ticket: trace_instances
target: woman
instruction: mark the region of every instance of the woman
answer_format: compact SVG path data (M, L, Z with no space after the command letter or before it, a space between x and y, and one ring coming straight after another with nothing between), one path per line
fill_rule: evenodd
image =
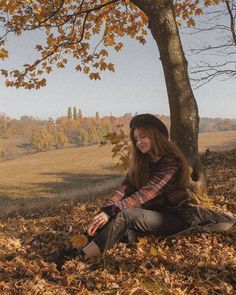
M210 223L229 222L231 226L236 220L225 214L216 213L214 211L190 204L190 198L187 188L189 177L189 171L188 164L180 149L168 139L168 131L164 123L153 115L149 114L142 114L134 117L130 123L130 136L132 143L132 155L128 174L118 190L117 189L106 204L102 207L100 212L94 218L88 228L87 233L89 237L87 245L78 252L77 250L67 252L68 256L83 255L81 256L91 257L99 255L104 251L116 243L127 237L129 241L134 241L137 235L146 235L151 234L160 236L166 236L174 234L186 229L195 224L205 225Z

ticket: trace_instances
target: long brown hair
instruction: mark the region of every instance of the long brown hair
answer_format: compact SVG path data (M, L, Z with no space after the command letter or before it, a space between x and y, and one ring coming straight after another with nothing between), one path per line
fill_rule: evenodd
M142 126L131 129L130 133L130 137L132 142L132 146L131 159L129 170L129 177L131 184L134 188L139 189L146 184L149 178L149 173L150 157L148 154L144 154L137 148L136 143L134 136L134 131L136 128L140 130L147 136L151 139L152 149L152 153L154 157L162 157L168 155L173 155L180 159L180 163L181 167L179 176L178 181L179 187L186 187L188 183L189 179L189 168L188 163L185 157L181 151L174 143L169 140L167 136L160 132L159 129L151 125L146 126Z

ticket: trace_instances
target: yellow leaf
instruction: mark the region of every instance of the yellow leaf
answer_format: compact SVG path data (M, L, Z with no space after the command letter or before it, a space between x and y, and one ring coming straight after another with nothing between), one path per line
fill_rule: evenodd
M85 74L88 74L89 72L89 67L87 67L85 66L83 70Z
M75 275L73 274L69 275L68 275L66 279L67 279L67 283L69 287L71 284L75 279Z
M48 66L45 68L47 73L50 73L52 71L52 67Z
M57 64L57 68L64 68L65 67L63 63L64 62L59 61Z
M88 40L90 39L91 35L92 34L88 31L87 31L84 36L85 39Z
M0 228L4 228L6 226L4 224L0 223Z
M191 17L187 22L187 26L190 27L194 27L195 26L195 22Z
M9 245L17 250L17 249L21 248L21 244L19 239L10 239L9 241Z
M155 247L151 246L150 253L152 256L157 256L158 255L158 251Z
M114 49L117 51L120 51L123 46L123 43L119 42L121 43L118 43L115 47L114 45Z
M139 237L138 240L138 245L141 246L141 247L146 245L147 243L147 239L142 237Z
M87 245L88 241L88 238L82 235L75 235L71 237L70 241L73 247L74 248L79 249L83 248Z
M181 27L181 22L180 21L176 21L177 26L180 27Z
M42 9L42 7L40 6L36 8L32 11L36 14L39 15L41 13Z
M4 49L0 49L0 58L4 60L6 58L8 58L8 51Z
M164 253L162 249L160 249L162 248L158 246L157 251L158 249L158 251L162 256Z

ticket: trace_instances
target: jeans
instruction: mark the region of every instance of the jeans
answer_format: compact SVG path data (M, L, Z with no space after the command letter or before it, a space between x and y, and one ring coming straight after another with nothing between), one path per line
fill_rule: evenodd
M124 210L120 212L107 223L97 234L92 240L98 245L102 252L107 249L111 247L116 243L122 240L125 235L132 236L132 233L136 233L141 235L145 235L152 234L158 236L166 236L174 234L185 229L190 226L181 217L174 213L164 212L158 212L144 209L140 208L129 208L131 209Z

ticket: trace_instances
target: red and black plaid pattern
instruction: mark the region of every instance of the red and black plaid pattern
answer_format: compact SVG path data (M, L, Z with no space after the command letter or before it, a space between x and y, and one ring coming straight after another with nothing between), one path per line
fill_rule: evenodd
M144 207L145 209L156 210L161 206L168 206L177 207L181 205L185 200L189 199L189 195L186 188L179 188L178 183L178 179L181 167L180 161L177 157L173 156L164 156L157 162L150 165L150 177L146 185L137 190L130 194L127 193L131 191L129 184L129 180L127 175L126 177L118 189L114 193L109 200L104 206L105 211L109 212L105 208L110 208L109 215L113 215L117 211L135 207Z

